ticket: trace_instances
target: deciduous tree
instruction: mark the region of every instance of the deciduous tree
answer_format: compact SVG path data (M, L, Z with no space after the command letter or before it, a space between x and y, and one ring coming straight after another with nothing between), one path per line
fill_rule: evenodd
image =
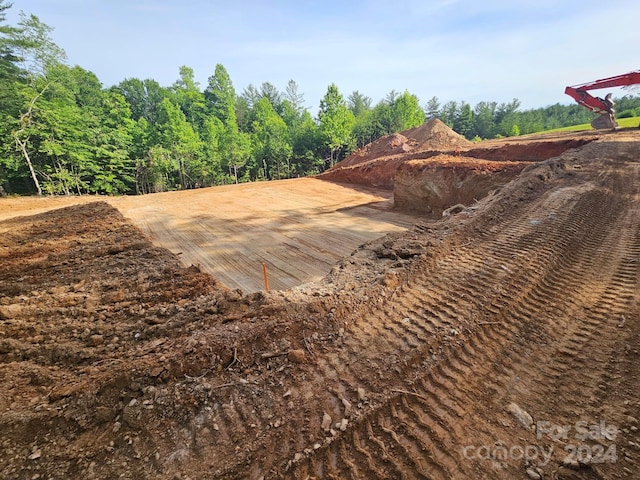
M346 102L336 85L333 82L328 88L326 93L320 103L320 107L318 116L320 125L320 130L324 137L325 141L330 153L329 163L332 167L336 162L340 150L351 146L353 142L353 137L352 133L355 122L355 118L352 112L348 108Z

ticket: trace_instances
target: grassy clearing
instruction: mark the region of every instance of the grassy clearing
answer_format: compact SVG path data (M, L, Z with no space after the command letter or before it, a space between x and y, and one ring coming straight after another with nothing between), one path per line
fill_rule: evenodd
M593 129L589 123L577 125L550 130L545 131L539 133L567 132L581 131ZM620 127L638 127L640 123L640 117L632 117L630 118L622 118L616 119Z

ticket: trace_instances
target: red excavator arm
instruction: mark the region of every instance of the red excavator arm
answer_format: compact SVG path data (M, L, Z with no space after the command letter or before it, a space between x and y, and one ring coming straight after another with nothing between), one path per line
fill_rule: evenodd
M594 97L587 92L591 90L640 84L640 71L635 71L629 73L578 85L566 87L565 93L575 99L576 102L592 111L601 115L592 122L592 126L597 129L614 128L618 126L614 116L614 103L611 99L611 93L604 98Z

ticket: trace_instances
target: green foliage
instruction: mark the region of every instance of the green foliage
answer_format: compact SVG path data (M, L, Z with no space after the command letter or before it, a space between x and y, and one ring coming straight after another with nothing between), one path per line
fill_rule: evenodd
M396 99L391 105L392 115L393 120L392 129L394 132L399 131L403 131L423 124L425 120L425 114L421 107L420 108L418 97L406 91Z
M429 100L425 106L425 116L426 120L431 120L437 118L439 114L440 108L440 100L435 96Z
M278 179L288 177L290 173L290 161L292 154L292 148L288 137L287 126L284 121L276 112L268 97L264 95L255 106L255 119L253 124L252 147L257 169L253 173L254 178Z
M331 84L321 102L318 116L320 125L320 129L330 153L329 162L330 166L334 165L338 157L338 154L341 149L349 150L354 140L352 134L355 123L355 118L352 112L348 108L345 100L335 84Z
M141 117L153 125L158 119L158 112L160 104L164 98L169 96L169 91L161 87L157 81L148 79L143 81L135 78L123 80L116 88L121 93L130 105L133 120L138 121Z
M371 105L372 101L371 98L362 94L356 90L349 95L348 100L348 107L356 118L362 115L371 110Z
M217 64L215 68L215 72L213 76L209 77L209 81L204 93L208 108L210 114L219 119L226 127L236 123L235 104L236 93L230 77L223 65Z

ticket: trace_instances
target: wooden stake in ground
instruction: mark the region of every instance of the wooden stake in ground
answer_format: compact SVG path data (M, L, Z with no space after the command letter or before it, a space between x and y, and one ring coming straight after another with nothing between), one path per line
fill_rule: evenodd
M268 278L267 269L266 263L262 263L263 273L264 277L265 289L268 294L270 290Z

